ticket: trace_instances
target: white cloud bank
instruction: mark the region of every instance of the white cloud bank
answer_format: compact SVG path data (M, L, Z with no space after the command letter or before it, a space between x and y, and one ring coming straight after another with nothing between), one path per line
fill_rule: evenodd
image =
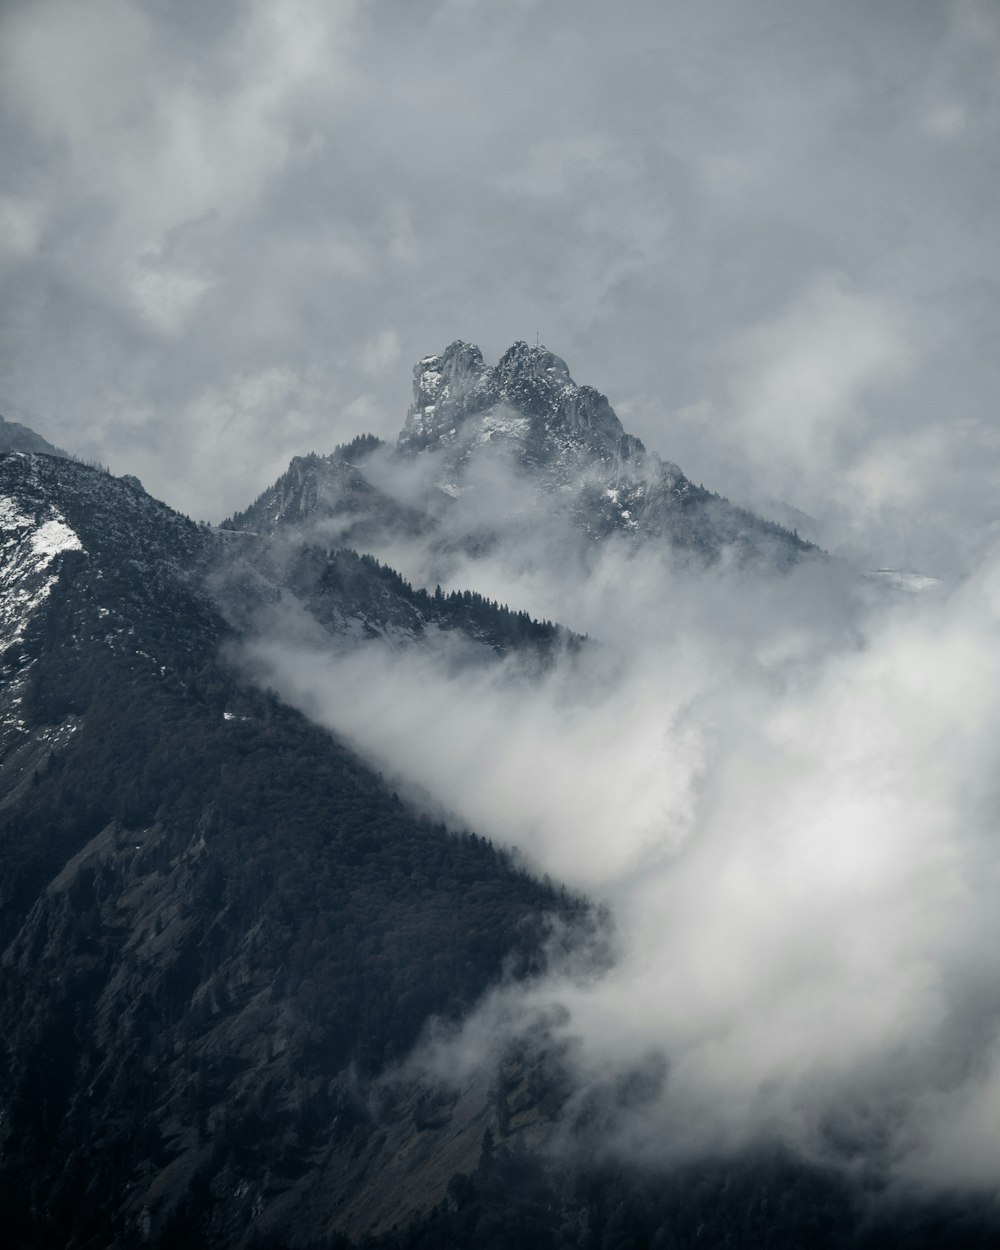
M677 570L661 557L609 551L586 580L549 568L550 608L605 641L585 655L559 663L545 680L522 681L512 663L489 671L451 667L435 652L373 647L345 656L264 636L251 649L255 672L315 718L342 733L387 772L419 783L470 826L519 848L533 866L609 905L616 927L617 962L597 980L562 966L535 986L502 992L430 1063L453 1073L485 1058L505 1031L545 1017L566 1051L582 1096L661 1055L667 1075L658 1095L619 1119L605 1144L659 1158L777 1138L823 1158L848 1139L865 1155L922 1184L996 1184L1000 1155L988 1114L1000 1096L1000 851L995 760L1000 749L1000 553L999 548L963 583L917 596L887 594L826 564L803 567L785 579Z

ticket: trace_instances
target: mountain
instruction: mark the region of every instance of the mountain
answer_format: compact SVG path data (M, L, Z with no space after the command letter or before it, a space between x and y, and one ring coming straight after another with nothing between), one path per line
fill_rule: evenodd
M247 510L224 524L270 532L282 525L341 531L366 549L377 549L402 533L477 551L489 546L499 536L455 504L465 493L479 490L483 464L505 469L514 488L550 518L568 519L583 543L599 543L616 535L630 542L660 542L689 557L712 562L729 550L741 562L760 560L783 567L816 550L792 532L758 516L691 482L678 466L647 450L637 437L626 433L606 397L594 388L575 384L564 361L543 347L516 342L493 367L487 366L477 346L456 340L440 354L423 358L414 369L413 400L394 448L365 436L325 457L296 458L285 475ZM517 527L519 517L508 514L504 525Z
M10 1246L236 1245L270 1224L301 1245L336 1227L372 1227L391 1210L401 1218L442 1197L450 1171L475 1165L489 1112L487 1089L471 1092L462 1109L466 1127L430 1135L402 1169L391 1154L422 1114L420 1096L403 1088L392 1105L374 1098L376 1078L410 1049L430 1017L459 1017L501 976L526 976L539 967L550 915L583 922L587 908L527 876L478 836L456 836L412 811L345 746L243 680L225 661L225 643L235 637L207 582L225 540L147 496L138 485L61 458L0 455L3 543L0 618L3 622L0 877L0 1219Z
M398 442L405 452L449 451L454 465L468 459L476 447L504 442L515 448L522 464L546 468L562 481L574 482L583 467L596 460L617 467L645 451L637 439L625 434L607 399L593 388L575 385L564 362L543 347L530 348L522 341L511 346L494 368L487 367L477 346L456 340L443 353L423 358L414 369L414 398Z
M503 1043L460 1084L425 1074L412 1058L427 1029L452 1030L501 984L530 981L569 951L582 977L598 977L615 949L610 920L597 907L530 873L478 834L450 831L408 804L346 745L256 685L238 664L241 643L264 619L303 621L332 648L425 647L444 637L475 665L517 654L533 667L583 640L475 593L417 589L376 559L322 539L322 457L306 458L284 488L260 501L253 526L222 531L192 523L127 479L50 454L0 453L0 1229L12 1250L188 1250L458 1250L616 1250L739 1246L951 1250L998 1245L1000 1229L989 1201L883 1194L877 1172L822 1166L767 1144L685 1164L629 1164L606 1151L619 1125L655 1093L667 1070L659 1059L580 1090L574 1079L572 1040L557 1041L543 1019ZM587 475L618 471L621 439L604 400L545 368L531 399L520 366L499 378L463 348L451 381L419 383L451 421L444 435L416 402L407 427L427 443L391 451L392 464L415 465L425 498L461 500L438 487L474 482L480 446L513 458L557 511ZM402 497L334 467L344 497L379 500L397 525ZM529 430L485 438L483 416L516 402ZM388 450L364 439L332 459L361 470ZM420 520L420 541L447 528L445 512Z
M17 452L38 453L66 457L67 453L53 445L29 428L17 422L9 422L0 415L0 453Z
M385 532L426 533L432 524L425 512L402 503L372 484L358 465L370 454L384 445L372 436L360 436L351 444L338 448L329 456L308 455L294 457L287 471L245 511L236 514L224 527L268 534L281 527L307 526L322 522L320 537L355 547L368 545Z

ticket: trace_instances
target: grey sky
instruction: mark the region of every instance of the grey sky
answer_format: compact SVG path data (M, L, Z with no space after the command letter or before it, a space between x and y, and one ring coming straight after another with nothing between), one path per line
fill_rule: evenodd
M606 391L628 428L705 484L744 500L784 499L822 520L824 540L869 562L919 566L935 574L971 566L997 518L998 129L1000 124L1000 12L987 0L808 3L798 0L655 2L420 0L250 0L204 5L145 0L7 2L0 15L0 411L67 447L141 476L150 490L197 517L216 519L251 500L299 451L325 451L364 428L392 436L406 412L412 361L459 336L479 343L489 359L537 330L580 380Z

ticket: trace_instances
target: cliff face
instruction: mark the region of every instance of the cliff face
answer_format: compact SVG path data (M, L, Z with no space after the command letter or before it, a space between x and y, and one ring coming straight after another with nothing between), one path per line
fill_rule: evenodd
M587 462L627 459L645 451L638 440L626 434L605 396L590 387L576 385L565 362L542 346L532 348L520 341L507 350L494 368L485 365L479 348L458 340L439 355L424 358L414 368L414 396L399 439L400 450L410 453L458 448L467 456L478 446L513 439L525 463L579 472Z

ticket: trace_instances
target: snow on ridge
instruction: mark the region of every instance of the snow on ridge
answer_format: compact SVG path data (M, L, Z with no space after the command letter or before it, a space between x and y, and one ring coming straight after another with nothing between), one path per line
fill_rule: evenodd
M55 509L50 509L50 515L45 522L22 512L16 500L9 496L0 496L0 550L2 557L0 568L0 654L23 638L28 622L48 597L58 578L58 572L50 568L57 556L66 551L85 551L77 534Z
M32 548L37 554L50 558L63 551L72 550L84 551L83 546L75 532L61 519L54 518L42 524L30 537Z
M32 519L19 511L16 501L8 496L0 496L0 531L20 529L33 524Z

